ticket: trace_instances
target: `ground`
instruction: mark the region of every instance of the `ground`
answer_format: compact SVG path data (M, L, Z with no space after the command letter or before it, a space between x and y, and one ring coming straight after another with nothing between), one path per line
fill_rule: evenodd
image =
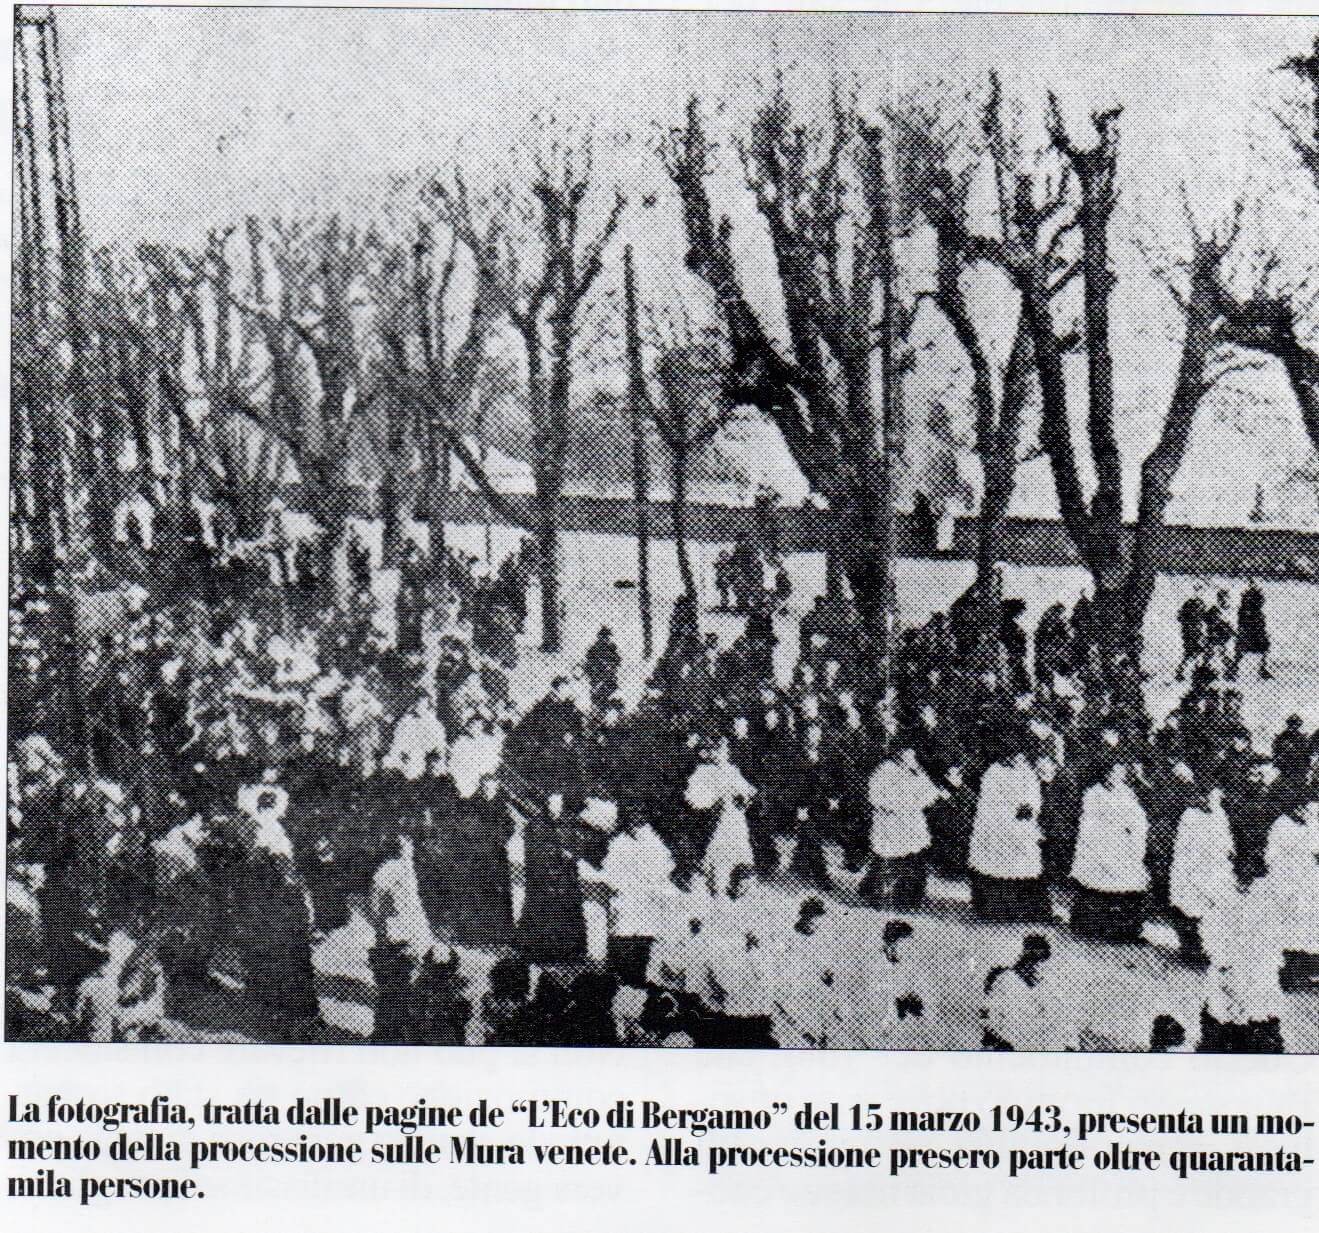
M908 1046L932 1049L979 1049L981 1034L978 1012L985 977L992 967L1009 965L1019 956L1023 933L1035 930L1049 935L1054 954L1051 973L1080 1022L1088 1026L1087 1047L1136 1052L1146 1047L1154 1017L1167 1013L1178 1019L1194 1042L1202 998L1200 973L1176 960L1164 946L1098 944L1075 939L1061 923L1041 929L984 924L972 916L964 885L931 880L929 907L900 915L916 927L910 946L911 963L927 970L938 1005L927 1007L926 1025L907 1041ZM357 910L349 924L320 942L314 954L322 1013L328 1023L355 1035L369 1035L373 1021L373 992L366 954L373 941L372 929ZM1319 1053L1319 993L1286 994L1283 1034L1289 1052ZM890 914L859 904L851 884L841 882L833 901L874 921L871 935L878 939ZM492 957L468 951L463 959L478 988ZM1059 896L1054 907L1061 918L1066 911L1065 897ZM792 891L793 884L784 879L779 888Z
M530 628L513 685L519 700L541 696L555 674L580 660L601 625L610 626L624 655L623 693L633 701L650 669L636 658L641 639L637 597L635 543L629 537L583 534L566 536L562 555L566 645L560 656L546 657L535 650L538 631ZM1263 751L1291 712L1301 713L1311 731L1319 724L1319 587L1306 582L1262 582L1275 652L1274 681L1260 685L1249 666L1243 686L1246 719ZM1181 696L1173 676L1180 652L1176 611L1198 583L1215 595L1219 587L1229 589L1234 603L1245 583L1210 575L1201 580L1185 577L1160 578L1147 620L1145 669L1152 675L1147 692L1152 712L1161 718ZM907 627L921 625L936 611L945 610L974 579L973 562L905 559L898 562L896 584L900 624ZM1086 587L1088 576L1084 570L1004 565L1004 597L1026 600L1026 626L1033 629L1043 611L1055 601L1072 605ZM797 654L797 622L824 587L824 558L818 554L794 554L786 561L794 585L788 612L776 621L780 644L777 662L780 676L786 679ZM657 650L662 650L669 612L680 588L673 544L662 540L651 546L651 574ZM706 609L714 605L713 566L722 544L695 543L690 550ZM706 612L701 622L727 645L741 631L743 620L733 614ZM484 529L472 526L451 530L453 545L484 558ZM492 533L495 560L515 546L518 532L496 526Z
M1179 963L1164 946L1094 944L1075 940L1064 927L1052 930L1057 972L1071 1002L1096 1031L1095 1048L1143 1049L1155 1015L1172 1013L1194 1037L1201 997L1199 973ZM641 636L636 591L629 584L635 577L635 542L623 537L579 535L567 537L563 554L566 646L553 658L537 651L534 618L513 683L515 696L524 703L541 695L555 674L578 662L601 625L610 625L625 656L623 692L634 700L649 669L636 658ZM925 1030L924 1048L979 1048L978 1002L986 971L1016 959L1023 928L984 925L971 916L964 885L935 881L929 909L904 916L916 925L913 959L928 958L937 991L936 1029ZM1242 683L1247 717L1259 748L1265 749L1289 712L1299 711L1312 729L1319 721L1319 595L1312 585L1263 584L1276 653L1274 682L1262 683L1249 672ZM370 1033L373 993L366 953L374 938L369 925L357 910L349 925L319 942L314 955L323 1014L329 1023L356 1036ZM1174 705L1179 691L1172 675L1179 655L1175 611L1195 584L1194 579L1162 579L1152 605L1147 635L1151 707L1157 715ZM897 584L900 619L908 626L948 606L973 577L970 562L900 561ZM1004 568L1005 595L1025 598L1031 626L1050 602L1074 602L1086 582L1082 570ZM822 558L803 554L788 559L794 587L789 613L779 619L780 674L786 677L796 653L796 621L824 586ZM1289 994L1283 1029L1289 1051L1319 1052L1319 994ZM658 543L651 552L657 640L661 647L670 607L680 588L672 544ZM713 602L712 569L718 545L696 544L691 549L707 607ZM701 619L726 645L740 632L740 617L710 612ZM483 558L485 533L477 526L453 531L452 543ZM498 527L493 532L495 560L513 547L517 533ZM491 956L468 955L477 993ZM1206 585L1239 594L1242 582L1210 577ZM846 885L836 898L866 914ZM877 938L886 914L873 912ZM1065 918L1066 903L1056 903L1059 919Z

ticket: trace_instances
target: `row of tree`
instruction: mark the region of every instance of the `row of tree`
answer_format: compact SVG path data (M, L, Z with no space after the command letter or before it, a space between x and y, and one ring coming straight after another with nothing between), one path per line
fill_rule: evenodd
M164 510L212 501L242 537L258 535L268 503L296 471L305 508L319 526L324 586L341 587L360 459L369 458L387 565L399 564L409 515L429 523L432 566L442 582L447 498L456 465L500 516L513 517L485 450L480 424L491 368L516 382L529 420L546 651L560 646L559 521L575 407L573 388L603 339L619 338L638 444L648 423L669 457L684 587L695 592L683 519L691 461L735 414L757 413L773 424L828 516L831 577L845 580L864 626L883 647L891 625L896 461L902 452L908 390L936 364L964 372L972 447L982 466L977 599L996 611L995 566L1023 450L1047 457L1063 521L1088 571L1114 648L1137 640L1154 583L1157 540L1201 409L1222 380L1268 357L1285 371L1312 440L1319 448L1319 351L1307 334L1303 296L1281 282L1279 254L1255 261L1251 287L1239 286L1243 200L1212 228L1187 213L1188 251L1161 269L1182 325L1176 375L1154 447L1141 459L1134 533L1124 527L1124 468L1114 370L1114 220L1122 179L1119 108L1095 114L1085 138L1071 132L1050 95L1044 149L1029 149L995 76L969 110L930 90L867 114L838 88L820 116L793 102L781 83L732 136L744 187L770 248L767 279L749 280L740 252L750 237L713 203L712 178L727 170L699 99L659 141L657 154L680 203L687 268L705 294L698 311L642 295L631 250L616 252L631 203L601 182L590 141L542 124L525 167L478 190L472 167L429 176L397 228L255 219L213 231L200 252L147 244L132 255L93 253L75 305L47 247L31 126L17 116L23 244L16 264L14 426L15 523L38 571L54 576L74 509L99 559L113 556L113 510L135 488ZM1312 54L1287 62L1307 91L1283 123L1319 195L1319 40ZM601 289L610 264L626 265L621 312ZM636 493L646 496L649 466L643 448L633 457ZM909 255L918 243L933 255L923 279Z

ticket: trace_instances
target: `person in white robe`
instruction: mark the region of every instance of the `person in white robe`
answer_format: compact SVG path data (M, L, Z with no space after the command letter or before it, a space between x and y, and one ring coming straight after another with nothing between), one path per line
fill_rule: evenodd
M609 964L622 985L645 986L651 948L657 939L672 934L680 922L683 894L672 880L674 861L669 849L650 826L635 826L625 822L611 839L598 874L609 894Z
M499 727L476 720L469 723L453 742L449 750L448 762L450 775L460 796L468 800L476 794L483 778L497 776L502 757L503 733Z
M1125 764L1117 761L1102 780L1084 793L1071 874L1077 888L1071 915L1071 929L1078 936L1106 942L1134 941L1139 937L1145 921L1145 898L1150 882L1145 859L1148 839L1148 818L1129 781Z
M277 637L271 639L269 654L275 662L274 681L276 688L283 689L305 685L317 678L320 668L315 653L314 643L291 643Z
M415 869L413 840L408 835L400 835L396 855L383 862L373 875L368 896L368 915L376 930L377 944L400 946L417 965L435 944L420 897Z
M164 977L158 963L145 954L141 945L122 930L115 929L107 940L105 961L101 968L81 982L75 996L75 1017L83 1039L89 1043L108 1043L138 1038L160 1024L164 1017Z
M1264 895L1245 892L1201 927L1209 962L1205 974L1199 1052L1282 1053L1285 1049L1281 1023L1285 1005L1280 983L1282 951L1271 906Z
M1264 856L1267 872L1250 890L1273 921L1284 957L1282 984L1287 989L1312 987L1319 976L1319 803L1312 802L1303 807L1299 806L1277 818L1270 830Z
M113 536L116 544L125 544L135 540L145 552L151 552L153 548L154 521L155 509L148 497L140 490L120 502L113 514Z
M982 919L999 922L1046 920L1051 913L1047 893L1042 878L1041 784L1036 770L1023 749L1008 759L992 763L984 772L977 801L967 862L972 876L972 898L976 912Z
M1239 892L1235 869L1234 840L1231 825L1224 808L1221 788L1212 786L1201 802L1186 809L1178 824L1169 874L1169 902L1176 915L1173 922L1181 941L1182 958L1198 965L1206 959L1201 932L1205 922L1235 905Z
M611 910L609 889L600 878L600 870L595 860L603 861L608 853L608 844L618 828L618 812L615 802L595 797L587 797L577 815L583 826L598 833L602 846L591 843L590 848L598 854L589 859L584 855L577 855L576 870L581 899L581 911L585 929L586 958L593 963L603 964L608 960L611 940Z
M413 781L421 779L426 773L428 766L444 765L448 755L447 737L444 725L438 717L428 696L421 691L408 710L400 718L395 726L391 745L382 764L383 769L398 771L406 779Z
M152 842L154 880L159 891L164 891L180 878L197 870L199 866L198 849L205 841L208 827L200 814L195 814L185 821L177 824L162 836Z
M926 812L943 795L920 766L913 748L907 747L879 765L869 780L869 801L872 811L870 840L873 857L871 868L860 887L862 897L877 905L888 904L903 910L918 907L924 899L927 877L927 857L931 839Z
M714 831L701 861L701 867L710 896L727 896L735 870L753 867L754 860L748 832L746 809L756 791L730 759L727 739L721 741L711 757L701 762L691 774L684 796L688 806L699 813L717 809L718 815Z
M251 841L254 846L291 865L294 859L292 843L282 823L289 804L288 793L273 781L274 771L265 773L262 783L245 786L239 790L237 800L238 809L253 825Z
M747 879L744 872L734 875L731 896L712 898L707 944L693 990L701 1005L701 1012L693 1018L693 1040L701 1047L764 1048L777 1045L773 1031L774 983L765 961L774 962L774 946L760 937L759 913L754 904L745 902L739 897Z
M372 692L363 676L357 675L339 696L340 716L349 738L347 743L350 761L373 769L378 761L378 752L382 743L381 730L384 713L383 703Z

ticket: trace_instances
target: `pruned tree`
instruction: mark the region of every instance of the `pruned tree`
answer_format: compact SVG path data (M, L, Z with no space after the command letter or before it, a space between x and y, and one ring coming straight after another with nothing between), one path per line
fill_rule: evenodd
M542 613L542 650L556 652L562 643L559 585L559 511L565 483L577 338L583 308L603 268L604 254L618 227L627 201L620 191L592 225L595 172L590 134L578 141L551 141L549 150L532 150L532 169L524 183L505 181L482 200L475 199L461 170L433 184L438 211L463 242L521 342L526 371L529 416L532 428L532 469L535 482Z
M656 354L651 368L661 396L647 399L647 408L668 463L674 540L680 578L685 593L696 603L698 594L688 546L689 489L692 464L727 425L735 409L727 394L727 348L718 328L699 329L676 304L671 311L651 311L651 345Z
M416 442L420 441L422 506L429 530L432 577L443 586L447 560L446 514L452 482L452 461L456 457L495 513L512 518L507 503L488 475L482 446L473 440L472 400L478 390L490 340L505 313L504 287L489 256L499 243L498 219L491 219L478 235L463 187L452 200L441 186L427 191L428 209L438 203L439 235L433 217L419 218L411 242L388 246L376 274L377 328L384 346L389 409L380 416L385 427L383 458L395 473L382 479L382 501L396 513L408 499L400 490L402 478L416 461ZM385 536L396 551L397 536Z
M1000 223L996 234L969 226L947 171L934 160L918 183L921 207L935 231L941 248L966 263L993 267L1008 278L1018 295L1040 400L1040 441L1050 464L1062 519L1094 582L1096 604L1109 658L1140 643L1141 627L1153 588L1157 540L1201 405L1219 380L1240 367L1230 349L1245 343L1231 316L1262 309L1258 296L1247 305L1229 305L1222 272L1239 234L1240 207L1228 228L1205 234L1191 221L1191 254L1169 285L1184 321L1177 376L1156 444L1142 464L1136 530L1130 546L1123 519L1123 458L1118 444L1111 331L1111 302L1116 283L1110 259L1110 228L1116 206L1120 107L1092 115L1093 144L1079 146L1066 130L1056 98L1050 94L1046 126L1059 174L1054 176L993 162ZM1065 356L1080 341L1086 386L1085 444L1076 441ZM1079 279L1082 321L1079 338L1054 305L1062 283ZM1088 494L1079 461L1084 449L1092 461L1095 479ZM990 106L1000 106L997 83L991 80Z
M889 465L896 451L904 348L913 310L898 294L895 244L907 214L895 178L892 134L868 124L834 91L827 121L815 126L800 120L781 86L758 111L738 143L746 182L768 231L787 338L774 339L753 304L734 254L733 224L728 216L716 217L706 182L715 170L716 146L707 133L698 99L689 100L684 125L669 132L662 144L663 162L681 198L688 250L687 265L713 292L730 352L725 378L727 402L754 407L777 427L808 484L830 505L831 550L836 553L865 627L879 648L887 645L893 550L893 495ZM880 354L880 401L875 405L873 371L875 352Z
M1224 270L1238 244L1245 204L1238 200L1228 221L1206 232L1196 221L1183 185L1182 196L1190 244L1189 255L1160 271L1180 313L1183 332L1175 381L1156 443L1141 464L1139 492L1126 599L1127 618L1133 631L1138 632L1155 589L1157 543L1173 493L1173 486L1185 460L1200 409L1213 391L1232 374L1257 366L1257 361L1242 357L1223 309Z
M972 425L970 445L981 462L983 485L978 518L975 594L978 636L986 645L997 638L999 596L998 569L1030 408L1039 399L1030 330L1015 286L1000 276L992 299L993 319L978 317L969 304L968 285L986 269L974 247L961 241L971 233L976 175L989 171L996 205L988 235L999 245L1039 251L1051 274L1041 289L1045 299L1055 301L1078 273L1079 265L1065 260L1060 251L1071 228L1069 223L1049 225L1059 212L1066 189L1064 173L1041 171L1037 205L1035 187L1016 180L1026 160L1016 128L1006 116L998 74L990 73L988 94L978 114L978 139L967 143L959 116L945 116L938 102L922 105L917 99L892 114L906 134L908 193L943 223L935 226L934 286L928 297L944 319L968 370ZM994 342L1002 336L1010 339L1005 358L997 354ZM1066 349L1076 345L1076 334L1060 340Z
M1299 288L1279 285L1278 272L1281 262L1266 262L1265 278L1249 301L1240 302L1224 287L1220 305L1237 342L1274 358L1281 364L1290 383L1312 446L1319 452L1319 345L1313 333L1314 290L1307 295ZM1302 84L1302 95L1276 115L1319 197L1319 36L1310 53L1290 57L1280 68L1296 76ZM1306 256L1312 278L1314 261L1319 254L1319 226L1312 232L1316 244Z
M234 228L212 229L202 258L146 244L137 252L150 293L150 320L123 323L134 335L142 375L147 377L171 428L165 435L168 471L177 475L178 500L184 506L197 497L214 502L217 540L254 539L261 535L268 507L282 484L288 463L281 439L256 427L249 409L264 406L269 416L284 396L283 382L274 378L271 364L262 358L262 338L257 322L235 308L235 274L227 248Z
M243 417L279 443L297 468L305 506L319 527L319 576L327 598L342 592L346 584L345 543L352 506L350 459L360 414L374 397L367 380L355 309L368 266L372 238L334 216L323 222L272 222L268 227L255 217L247 218L248 285L239 291L222 242L198 256L181 254L186 266L208 285L216 305L217 323L227 318L227 306L254 327L253 335L264 355L266 370L254 391L245 391L228 378L227 361L219 350L212 378L230 413Z

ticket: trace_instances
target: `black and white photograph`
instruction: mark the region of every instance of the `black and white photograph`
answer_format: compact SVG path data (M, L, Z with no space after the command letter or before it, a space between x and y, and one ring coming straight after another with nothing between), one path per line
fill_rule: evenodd
M1319 1054L1319 19L1299 17L20 5L14 12L4 1039L29 1042Z

